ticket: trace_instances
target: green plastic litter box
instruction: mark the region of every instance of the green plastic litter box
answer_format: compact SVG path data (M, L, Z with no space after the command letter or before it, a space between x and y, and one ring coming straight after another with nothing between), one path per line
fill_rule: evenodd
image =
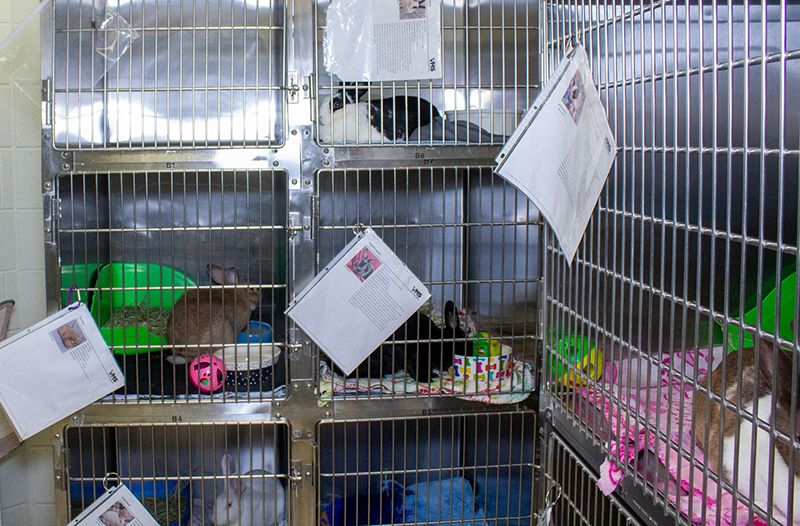
M790 326L795 312L797 299L796 292L797 281L796 273L792 273L782 280L780 284L780 313L779 330L781 339L794 340L794 335ZM772 335L776 314L776 289L773 289L762 301L761 305L762 313L761 328ZM728 325L729 341L729 352L739 348L740 334L740 325L735 321ZM758 305L745 313L743 320L745 324L753 326L757 325ZM742 348L748 348L754 345L753 333L745 332Z
M126 308L161 309L164 315L183 294L188 287L193 287L197 284L183 273L170 267L148 263L133 263L115 262L102 267L98 274L96 284L97 289L91 302L90 311L96 321L105 340L113 349L115 354L132 355L145 353L157 350L167 342L164 336L153 332L146 324L133 323L121 326L114 323L113 317Z

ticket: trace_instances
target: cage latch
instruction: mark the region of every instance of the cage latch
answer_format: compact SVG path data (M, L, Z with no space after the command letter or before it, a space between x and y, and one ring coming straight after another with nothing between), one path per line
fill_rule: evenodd
M290 243L296 243L300 240L296 239L299 233L306 232L309 239L313 239L311 229L311 220L309 216L301 215L301 212L290 212L289 223L287 229Z
M306 480L313 482L314 470L314 465L311 463L305 462L299 459L295 459L291 461L290 480L293 488L297 491L302 483Z
M291 472L290 476L292 481L297 483L302 482L303 478L304 467L302 460L294 459L296 460L292 460Z
M299 74L295 71L288 71L288 84L287 88L288 94L288 102L291 104L297 104L299 101L299 94L300 90L299 81Z

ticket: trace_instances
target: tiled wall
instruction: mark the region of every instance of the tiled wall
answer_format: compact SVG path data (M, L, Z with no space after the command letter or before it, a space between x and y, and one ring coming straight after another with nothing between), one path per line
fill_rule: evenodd
M11 327L13 333L42 319L45 314L44 272L39 133L41 119L35 100L39 96L36 77L39 73L39 54L38 23L30 25L6 50L0 50L0 56L14 56L0 65L0 300L12 298L17 304ZM52 447L48 433L33 438L8 457L0 461L0 508L3 526L41 526L54 524L54 495ZM0 42L36 5L39 0L0 0Z

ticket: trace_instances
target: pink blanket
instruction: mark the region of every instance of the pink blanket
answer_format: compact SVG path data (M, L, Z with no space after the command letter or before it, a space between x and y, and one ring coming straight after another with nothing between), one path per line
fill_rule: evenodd
M630 464L644 450L654 453L671 478L671 488L666 490L667 498L695 524L717 524L717 513L722 518L722 524L748 524L748 509L723 488L722 498L717 502L718 486L710 477L705 481L707 496L703 496L704 472L678 453L678 443L685 454L690 453L700 462L704 461L703 451L691 441L693 389L692 382L697 367L698 381L702 381L723 357L723 348L690 350L662 358L660 367L645 359L635 358L605 363L603 389L583 388L579 392L589 404L601 410L611 427L612 437L609 447L609 458L601 465L598 486L607 496L618 486L623 474L620 464ZM654 432L656 425L663 434L669 437L669 444L665 443ZM637 415L648 419L648 426L636 422ZM774 518L784 524L778 510L774 510ZM756 516L753 524L764 525L768 524Z

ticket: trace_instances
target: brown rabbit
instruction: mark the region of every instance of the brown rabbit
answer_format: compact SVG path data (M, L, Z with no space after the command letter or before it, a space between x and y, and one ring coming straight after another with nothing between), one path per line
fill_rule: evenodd
M754 348L729 353L711 374L711 390L717 397L726 399L732 406L736 406L740 396L741 406L724 408L718 399L710 400L705 392L695 391L693 419L697 443L703 449L708 467L731 484L737 473L738 489L747 499L750 495L750 482L755 477L755 493L752 500L766 510L770 473L772 473L773 505L787 516L800 517L800 451L795 451L792 463L791 444L777 438L771 440L770 433L760 426L769 426L773 416L776 428L792 439L800 439L800 410L796 416L791 413L792 398L800 398L800 377L796 384L798 392L792 392L792 354L781 349L774 353L774 346L761 339L758 365ZM752 415L756 399L758 399L758 419L762 423L756 430L754 443L752 422L741 415ZM787 490L790 479L794 479L793 510L789 510ZM771 470L769 459L773 447L775 463ZM755 456L755 471L751 474L751 462ZM775 415L771 415L773 399L776 404ZM792 429L792 416L799 429ZM737 429L739 433L738 452L736 445ZM737 368L740 358L742 364L741 371ZM756 385L756 372L760 373Z
M232 289L188 290L175 304L170 313L167 324L167 342L175 347L173 353L191 360L203 354L212 352L228 344L235 343L237 336L247 325L251 315L260 302L261 294L260 289L247 287ZM232 286L244 284L235 268L223 268L216 265L208 265L207 270L213 283ZM180 345L205 345L209 347L193 347L181 348Z

